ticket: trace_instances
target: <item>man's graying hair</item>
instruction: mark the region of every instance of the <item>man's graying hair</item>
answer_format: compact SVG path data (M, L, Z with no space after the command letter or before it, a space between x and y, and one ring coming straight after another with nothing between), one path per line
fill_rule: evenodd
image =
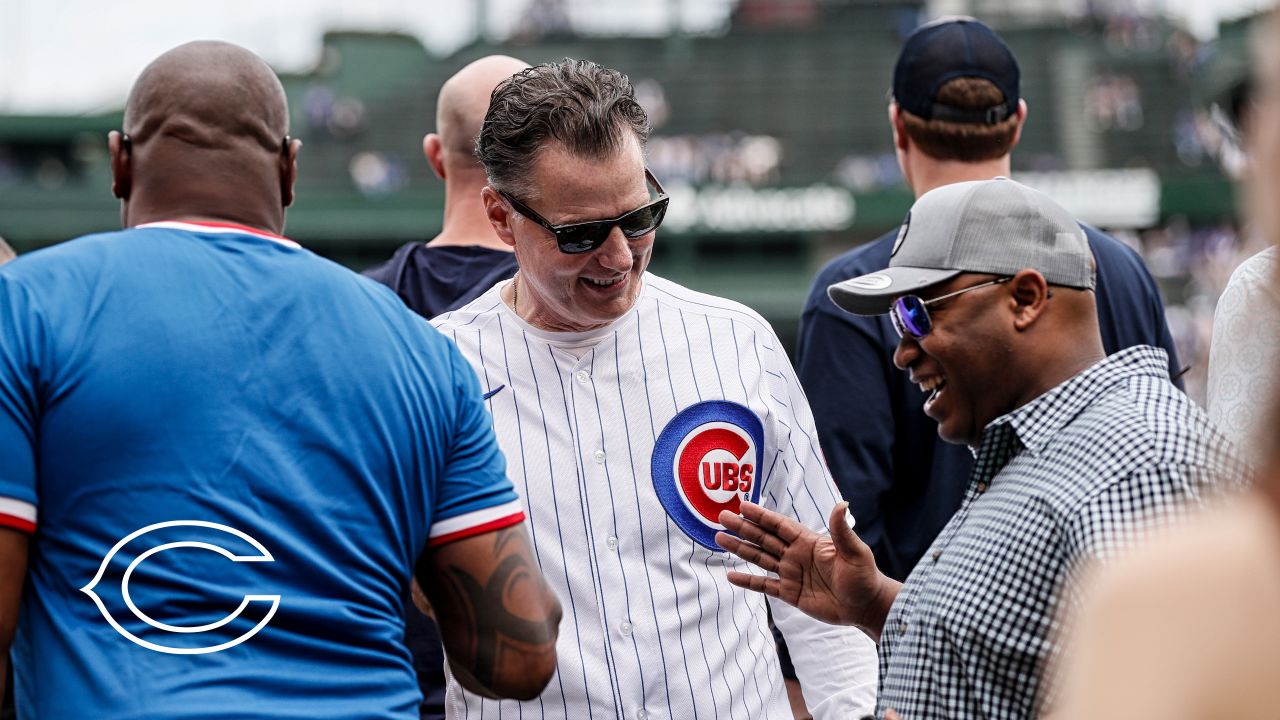
M527 198L531 194L529 171L538 153L550 141L558 142L574 155L586 158L604 158L622 148L628 131L633 132L643 148L650 131L647 113L635 100L633 87L626 75L589 61L566 58L559 62L534 66L517 73L494 89L476 144L476 155L485 168L490 186Z

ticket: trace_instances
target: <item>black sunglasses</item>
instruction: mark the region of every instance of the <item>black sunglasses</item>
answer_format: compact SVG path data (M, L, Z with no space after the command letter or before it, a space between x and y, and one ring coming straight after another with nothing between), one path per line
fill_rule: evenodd
M552 233L561 252L568 254L577 254L592 251L604 243L615 226L619 227L626 238L635 239L646 235L657 229L663 221L670 200L656 178L647 168L645 174L646 181L656 193L657 198L642 206L612 219L554 225L528 206L503 190L496 191L521 214L537 223Z

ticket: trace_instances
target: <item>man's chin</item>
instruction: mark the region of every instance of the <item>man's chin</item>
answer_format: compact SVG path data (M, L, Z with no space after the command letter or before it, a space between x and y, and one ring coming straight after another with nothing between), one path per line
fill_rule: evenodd
M938 427L938 436L944 441L951 444L962 445L970 444L969 439L958 432L953 428L948 427L945 421L940 421Z

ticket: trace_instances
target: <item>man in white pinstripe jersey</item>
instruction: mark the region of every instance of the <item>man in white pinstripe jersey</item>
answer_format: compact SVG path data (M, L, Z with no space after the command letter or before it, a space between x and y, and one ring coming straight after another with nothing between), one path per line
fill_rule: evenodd
M625 75L589 62L566 60L521 71L496 89L476 145L489 179L482 195L495 232L515 250L520 271L470 304L433 322L456 343L480 375L511 479L526 503L539 564L561 598L567 616L561 626L558 675L539 699L523 703L480 698L451 681L447 706L451 717L510 715L547 718L790 718L764 598L735 589L725 581L726 571L747 566L715 545L719 511L753 499L821 532L836 493L818 448L809 408L781 346L767 322L740 304L689 290L645 272L668 199L643 162L648 121ZM775 621L789 641L808 706L817 718L859 717L873 708L877 676L875 647L863 633L832 629L778 602L772 605Z

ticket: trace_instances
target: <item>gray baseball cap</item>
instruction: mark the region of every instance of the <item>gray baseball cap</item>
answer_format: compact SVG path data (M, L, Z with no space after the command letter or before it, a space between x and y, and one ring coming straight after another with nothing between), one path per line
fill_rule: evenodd
M991 180L955 183L930 190L916 201L899 231L888 269L832 284L827 292L837 306L858 316L887 314L894 299L949 280L964 272L1009 276L1028 268L1038 270L1050 284L1092 289L1095 283L1092 255L1082 228L1068 212L1044 194L1004 177Z

